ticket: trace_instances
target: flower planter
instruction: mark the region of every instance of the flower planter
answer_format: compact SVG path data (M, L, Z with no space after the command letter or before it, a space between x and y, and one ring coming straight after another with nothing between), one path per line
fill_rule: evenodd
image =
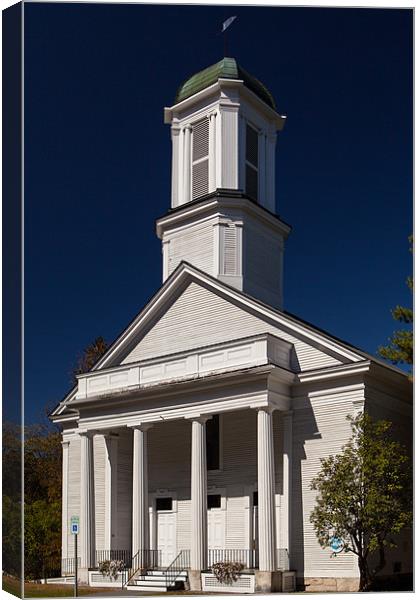
M240 593L242 594L247 593L255 593L255 574L240 574L235 582L231 583L220 583L213 574L209 572L209 573L201 573L202 591L205 592Z
M109 576L105 576L101 574L98 570L89 570L89 586L96 587L107 587L122 588L122 572L118 573L117 579L115 580Z

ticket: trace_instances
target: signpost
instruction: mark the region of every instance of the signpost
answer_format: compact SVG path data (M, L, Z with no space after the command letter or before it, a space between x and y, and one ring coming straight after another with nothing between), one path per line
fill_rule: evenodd
M342 539L338 537L332 537L330 540L330 547L333 551L335 555L336 554L340 552L344 549L344 544Z
M72 516L70 520L70 526L71 534L74 535L74 543L75 541L74 549L75 571L74 593L74 597L78 597L78 564L77 545L77 541L79 530L79 516Z

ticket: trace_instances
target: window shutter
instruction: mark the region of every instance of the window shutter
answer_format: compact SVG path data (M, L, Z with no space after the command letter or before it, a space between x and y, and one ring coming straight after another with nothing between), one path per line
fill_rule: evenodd
M246 165L245 174L246 182L245 180L246 193L251 197L256 200L258 199L258 133L254 128L247 124L246 129Z
M237 275L237 228L233 225L224 228L224 275Z
M208 193L209 187L209 119L207 118L193 125L192 136L192 199L195 199Z

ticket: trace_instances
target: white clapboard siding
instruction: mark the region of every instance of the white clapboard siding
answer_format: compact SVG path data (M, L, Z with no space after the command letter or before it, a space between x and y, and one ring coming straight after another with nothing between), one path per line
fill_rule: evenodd
M101 550L105 549L105 534L104 530L105 518L105 443L103 435L98 435L93 437L94 475L94 487L95 509L95 521L96 543L96 549Z
M132 522L132 454L133 450L132 445L132 432L120 432L118 443L117 496L117 527L114 528L115 534L112 544L115 549L127 550L131 550Z
M178 510L177 515L177 551L191 548L191 512L190 487L182 489L178 488L178 499L177 506Z
M281 241L278 236L274 237L266 227L260 226L261 227L253 226L250 221L244 231L244 242L247 259L245 263L245 281L247 286L256 290L263 288L269 290L271 293L279 295L280 293L282 261L282 252ZM260 297L259 293L256 297Z
M172 273L182 260L186 261L200 269L206 272L213 273L213 225L207 221L199 225L190 227L186 230L172 235L168 240L169 247L168 252L169 259L168 274Z
M62 558L70 558L74 557L74 537L70 532L70 527L69 520L73 515L77 516L80 515L80 440L78 436L72 436L66 439L70 439L69 450L68 486L68 517L67 521L68 541L68 556Z
M275 335L294 344L299 367L302 371L331 365L340 364L338 360L283 331L269 322L246 311L193 281L144 336L122 362L123 364L142 360L162 355L267 332Z
M291 561L299 576L312 577L330 576L335 577L338 572L350 577L357 576L357 564L353 554L340 554L334 558L330 557L331 553L330 549L322 549L317 540L313 527L309 519L317 494L309 488L311 481L319 471L321 458L338 453L349 438L351 431L346 415L354 413L353 402L349 399L341 402L334 401L333 407L327 403L311 406L293 411L293 466L292 541L292 554Z

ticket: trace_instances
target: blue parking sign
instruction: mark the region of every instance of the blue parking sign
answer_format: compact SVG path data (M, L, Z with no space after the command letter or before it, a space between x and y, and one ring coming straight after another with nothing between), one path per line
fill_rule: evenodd
M72 516L70 520L70 526L71 534L76 535L79 533L79 517L77 516Z

